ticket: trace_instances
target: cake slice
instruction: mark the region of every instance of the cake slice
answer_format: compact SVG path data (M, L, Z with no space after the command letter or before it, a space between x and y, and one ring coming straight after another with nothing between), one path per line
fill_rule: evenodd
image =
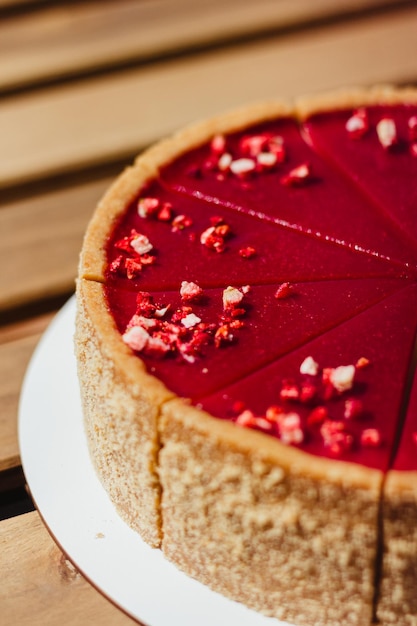
M412 354L417 322L414 313L417 302L417 288L413 286L397 293L260 371L210 397L200 399L199 406L205 413L176 400L164 404L160 428L162 446L159 459L162 490L163 549L168 558L188 573L224 594L281 619L307 626L311 624L370 624L374 613L376 567L379 545L379 512L383 473L387 469L397 428L405 378ZM297 386L308 378L318 386L325 369L356 365L351 388L340 389L328 400L320 396L308 402L282 399L283 381L293 380ZM236 402L270 425L270 430L261 422L240 427L232 422L237 421ZM300 374L300 366L312 356L319 368L316 374ZM361 402L363 411L355 416L346 414L347 400ZM327 408L328 416L308 421L317 406Z
M401 107L399 103L398 92L376 90L366 101L353 91L351 95L351 107L341 108L329 99L328 106L331 111L323 111L323 100L319 104L319 112L315 112L314 100L302 108L305 117L304 128L314 149L330 163L334 164L381 212L386 214L395 225L397 232L402 232L403 238L417 242L417 191L416 186L408 183L417 179L417 99L414 92L401 92Z

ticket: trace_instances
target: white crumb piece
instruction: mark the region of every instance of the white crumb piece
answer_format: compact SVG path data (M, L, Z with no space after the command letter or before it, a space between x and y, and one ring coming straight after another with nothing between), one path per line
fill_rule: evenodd
M145 254L151 251L153 247L149 240L146 236L142 234L137 234L132 240L130 244L133 249L134 249L136 253L140 255Z
M146 330L140 326L135 326L130 328L126 331L122 337L123 341L132 349L136 351L142 351L147 344L150 336Z
M191 300L197 298L202 294L203 290L195 283L191 281L182 281L181 283L180 292L181 298L187 300Z
M354 380L355 374L355 365L348 365L346 366L340 366L332 370L330 374L330 381L336 390L341 393L348 390L352 388Z
M223 153L220 157L218 161L218 166L219 170L224 171L226 171L230 166L232 162L232 157L230 153Z
M318 363L314 360L312 356L307 356L301 364L300 369L300 373L303 374L307 374L312 376L316 376L318 372Z
M223 305L224 309L229 309L227 308L233 307L237 305L243 300L244 294L238 289L229 285L223 292Z
M376 128L379 141L384 148L388 148L395 144L397 140L397 132L395 123L393 119L389 118L382 118L378 123Z
M182 325L187 328L191 328L201 322L201 318L200 318L196 315L194 313L190 313L181 320Z
M273 167L277 162L277 157L275 153L271 152L262 152L257 155L257 160L259 164L265 167Z
M241 158L235 160L230 163L230 168L233 173L237 175L248 173L254 170L256 165L254 159L245 158Z

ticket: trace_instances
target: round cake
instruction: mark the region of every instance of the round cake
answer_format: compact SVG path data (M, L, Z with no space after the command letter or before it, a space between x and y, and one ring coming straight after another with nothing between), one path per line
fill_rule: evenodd
M148 542L182 570L213 589L260 612L301 626L417 625L417 379L414 374L417 321L417 91L376 87L305 98L294 103L267 103L249 107L190 127L145 152L119 177L98 206L84 238L77 287L76 352L86 430L93 463L119 514Z

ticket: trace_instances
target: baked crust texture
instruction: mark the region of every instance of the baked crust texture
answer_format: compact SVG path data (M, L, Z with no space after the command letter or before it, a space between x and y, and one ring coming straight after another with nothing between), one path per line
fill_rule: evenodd
M157 423L160 402L168 396L156 380L147 375L142 364L119 339L118 332L112 325L112 320L105 307L102 284L79 280L77 286L77 311L75 344L86 433L92 461L105 488L121 516L131 527L138 531L145 541L154 547L159 547L161 538L160 505L160 486L156 471L159 446Z
M306 626L363 625L371 622L374 585L375 542L380 482L379 472L371 472L364 481L360 471L352 478L345 467L332 476L329 462L312 460L310 471L304 455L279 443L274 451L267 436L257 433L249 438L246 431L236 434L234 425L222 423L179 401L165 404L160 422L161 445L159 472L162 487L163 552L180 568L217 591L268 615Z
M384 486L381 472L357 465L313 457L269 437L212 417L173 395L162 383L147 373L144 364L123 342L105 302L104 287L106 263L105 249L108 235L141 186L158 175L159 169L186 151L209 139L217 133L237 130L266 119L295 114L300 120L317 111L386 102L417 101L417 91L380 87L373 90L352 90L299 100L295 106L279 102L255 106L190 127L150 149L119 177L100 203L87 230L80 261L77 289L76 351L86 431L93 463L103 484L121 516L153 547L161 547L167 558L190 575L219 592L261 612L304 626L369 626L373 618L381 520L381 496ZM383 513L384 562L377 611L382 625L417 626L417 594L413 586L417 578L417 489L397 489L395 481L386 480Z
M417 575L417 479L416 472L403 472L393 471L388 473L384 490L383 509L383 555L380 597L377 610L377 616L383 624L390 625L417 626L417 591L416 587Z

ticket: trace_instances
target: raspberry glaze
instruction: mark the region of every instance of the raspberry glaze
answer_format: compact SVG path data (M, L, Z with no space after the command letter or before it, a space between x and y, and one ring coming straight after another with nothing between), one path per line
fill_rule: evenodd
M276 120L213 141L185 154L161 170L160 177L140 191L108 241L106 291L109 307L122 335L132 326L146 327L143 346L137 352L149 369L173 391L209 411L212 415L263 431L313 454L351 461L386 471L391 465L408 468L416 450L408 418L397 464L396 449L401 432L417 324L416 225L412 208L417 192L417 158L412 154L408 120L417 114L417 106L368 107L366 131L358 138L347 131L346 123L355 112L345 111L310 117L302 129L291 119ZM391 148L383 147L376 130L379 119L394 119L399 138ZM332 372L342 365L353 368L354 376L344 390L328 382ZM195 282L203 291L201 297L187 302L180 296L182 281ZM230 284L243 295L238 306L224 307L223 292ZM308 356L317 361L317 374L300 374L300 366ZM399 211L394 204L398 187L401 191ZM150 293L151 308L144 308L145 293ZM143 199L151 200L149 213L143 210Z

